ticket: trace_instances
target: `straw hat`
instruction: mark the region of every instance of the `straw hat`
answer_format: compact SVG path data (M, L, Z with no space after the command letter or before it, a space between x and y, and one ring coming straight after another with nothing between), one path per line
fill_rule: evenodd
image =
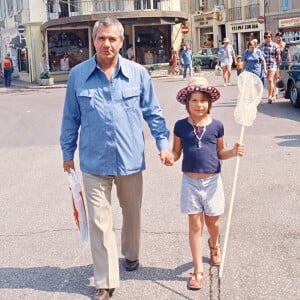
M187 100L187 98L191 93L196 92L201 92L209 94L212 101L213 102L219 99L220 97L220 93L218 89L213 86L209 85L207 79L203 77L194 77L187 86L183 88L177 93L176 100L185 105Z
M230 40L229 39L225 37L223 40L223 43L230 43Z

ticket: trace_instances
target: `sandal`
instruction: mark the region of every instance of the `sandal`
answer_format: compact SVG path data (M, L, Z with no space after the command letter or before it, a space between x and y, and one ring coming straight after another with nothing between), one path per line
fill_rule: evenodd
M215 266L219 266L221 262L221 250L219 246L211 247L210 243L210 239L208 239L208 243L210 250L210 255L211 265Z
M188 282L187 287L192 290L198 290L202 288L203 278L203 272L193 272L195 273L190 273L191 277Z

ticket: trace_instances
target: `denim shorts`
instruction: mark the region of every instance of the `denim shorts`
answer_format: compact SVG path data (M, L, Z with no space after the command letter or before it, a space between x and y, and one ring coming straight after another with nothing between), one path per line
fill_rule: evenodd
M202 179L196 179L186 175L187 174L183 174L182 180L181 193L181 212L185 214L194 214L203 212L205 215L212 216L218 216L224 213L225 200L223 186L221 177L220 172L208 178Z

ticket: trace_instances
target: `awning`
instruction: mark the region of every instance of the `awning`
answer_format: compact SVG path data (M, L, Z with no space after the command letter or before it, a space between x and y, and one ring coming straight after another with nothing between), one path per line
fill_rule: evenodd
M11 39L11 40L9 44L9 47L17 49L21 49L26 47L26 40L23 35L18 35Z

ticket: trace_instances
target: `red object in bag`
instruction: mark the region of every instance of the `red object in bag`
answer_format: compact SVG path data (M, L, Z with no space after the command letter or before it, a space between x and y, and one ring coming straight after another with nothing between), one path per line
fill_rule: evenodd
M68 175L69 185L70 183L70 189L72 197L73 212L75 221L78 228L81 234L81 236L83 240L87 240L88 234L87 216L82 192L80 183L79 183L77 175L75 171L71 169L71 171Z

